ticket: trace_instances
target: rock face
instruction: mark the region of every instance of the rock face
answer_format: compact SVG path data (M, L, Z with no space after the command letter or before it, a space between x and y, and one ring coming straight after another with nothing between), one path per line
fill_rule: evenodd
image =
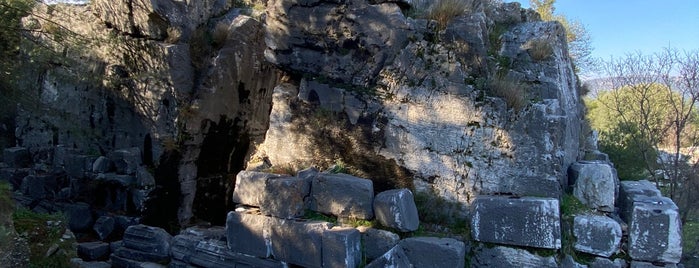
M560 211L557 199L528 197L518 198L503 196L479 196L472 205L471 226L471 233L474 240L484 242L552 249L561 249Z

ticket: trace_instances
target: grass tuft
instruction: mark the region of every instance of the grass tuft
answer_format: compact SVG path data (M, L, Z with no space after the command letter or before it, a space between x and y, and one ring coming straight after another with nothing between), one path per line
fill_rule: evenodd
M534 39L529 41L524 45L527 47L527 51L531 58L535 61L543 61L550 58L553 54L553 48L548 40L542 39Z
M495 78L491 79L489 84L490 92L493 96L499 97L505 100L508 108L513 109L518 112L522 110L526 107L528 103L527 98L527 90L526 86L521 82L514 79L500 76L496 76Z
M423 18L437 21L437 22L441 29L445 29L448 23L454 18L470 11L472 4L472 0L436 0L432 1L424 0L416 0L412 2L413 9L412 15L419 18Z

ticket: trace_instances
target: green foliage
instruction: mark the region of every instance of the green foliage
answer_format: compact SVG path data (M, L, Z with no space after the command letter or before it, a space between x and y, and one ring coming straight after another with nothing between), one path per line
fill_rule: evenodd
M61 238L65 232L67 227L66 225L67 221L65 215L59 213L55 214L50 214L36 213L24 208L16 210L13 216L14 224L16 231L28 240L30 247L30 267L70 267L70 258L75 257L76 253L71 240L65 240ZM46 252L54 245L58 246L58 251L50 256L46 257Z
M572 217L572 216L584 213L591 212L590 208L580 202L576 197L571 194L565 194L561 200L561 204L560 211L563 217Z
M338 222L337 217L331 215L327 215L311 210L306 210L303 218L308 220L312 220L328 222L335 224Z
M647 140L634 138L641 136L636 125L620 123L619 125L609 130L600 133L602 137L599 141L599 149L609 155L611 161L616 164L618 176L620 180L637 180L646 178L650 175L647 170L648 166L644 157L645 154L651 159L656 159L657 155L652 145ZM655 164L650 167L654 168Z
M699 253L699 222L695 221L687 221L682 227L682 238L683 256L691 256ZM694 261L697 262L697 260Z

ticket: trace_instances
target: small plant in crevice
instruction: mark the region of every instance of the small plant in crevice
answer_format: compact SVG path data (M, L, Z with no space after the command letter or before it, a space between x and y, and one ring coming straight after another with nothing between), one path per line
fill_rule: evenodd
M525 44L527 51L531 58L535 61L543 61L548 59L554 54L552 46L548 40L542 39L532 39Z
M412 9L408 11L408 16L412 17L423 18L437 21L440 30L445 29L448 23L454 18L470 12L473 4L473 0L436 0L432 1L424 0L414 0L412 3Z
M505 77L499 75L492 78L491 79L488 84L489 89L488 93L493 96L502 98L506 103L508 108L518 112L522 110L527 106L528 102L527 94L528 86L521 82L513 78Z

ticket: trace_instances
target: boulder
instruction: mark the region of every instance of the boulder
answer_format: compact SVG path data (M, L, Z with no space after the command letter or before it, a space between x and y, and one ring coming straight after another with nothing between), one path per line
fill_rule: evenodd
M132 148L116 150L109 153L108 157L112 162L117 174L124 174L131 175L135 174L139 167L142 163L142 157L140 148L136 147L132 147Z
M624 181L620 182L620 187L619 200L618 205L620 209L620 216L624 221L629 222L633 207L635 201L647 197L658 197L663 196L653 183L646 180L640 180L638 181Z
M664 197L648 197L644 198L637 198L633 205L629 221L628 248L628 254L632 259L641 261L671 263L677 263L681 260L682 252L682 235L680 225L680 218L678 208L671 199Z
M403 249L400 245L396 245L388 251L371 262L365 268L383 268L387 267L400 268L410 268L414 267L410 262L408 257Z
M613 212L615 203L615 198L618 191L618 185L616 176L611 166L605 163L587 162L579 162L571 165L569 173L571 175L570 182L574 183L573 190L573 195L584 204L591 208L606 212Z
M260 206L265 197L264 193L266 188L267 180L276 179L288 176L252 171L241 171L236 175L235 189L232 196L232 201L236 203L252 206Z
M471 233L474 240L482 242L552 249L561 249L560 213L558 200L553 198L518 197L498 196L477 196L471 207Z
M518 249L501 246L489 247L481 246L474 250L474 254L471 260L471 267L526 267L549 268L557 268L559 267L554 256L544 257L531 253L523 249Z
M313 178L311 189L311 209L326 214L331 214L336 216L345 218L368 219L372 219L374 215L373 210L373 184L371 180L360 178L345 174L333 174L321 173Z
M322 235L322 267L359 267L362 259L361 240L361 236L358 230L353 228L335 227L324 231Z
M306 207L306 201L310 193L311 180L297 177L286 177L284 178L278 178L267 181L264 190L263 198L260 205L260 209L263 214L273 216L279 218L284 218L289 219L303 217Z
M622 230L620 225L615 220L605 216L591 215L579 215L574 217L573 232L575 239L574 249L578 251L604 257L609 257L618 251L622 235Z
M64 168L68 176L79 179L85 177L85 172L89 170L90 172L92 169L92 163L89 156L83 155L70 154L65 156L64 163Z
M356 228L361 232L364 252L363 253L367 260L371 261L380 257L397 245L400 240L400 238L397 234L384 230L361 226Z
M46 183L48 179L53 179L55 183L55 177L51 176L41 175L30 175L22 178L21 190L24 195L29 197L33 199L42 199L50 196L50 188L49 190Z
M128 227L124 233L123 240L124 244L122 257L130 257L126 254L137 256L142 259L135 259L142 261L153 261L157 262L162 261L169 260L170 249L172 237L166 231L161 228L148 226L140 224Z
M3 160L6 165L11 168L24 168L29 167L31 161L31 157L28 149L23 147L12 147L4 149L3 154Z
M425 237L412 237L401 240L399 244L407 256L411 264L416 267L464 267L465 263L466 249L464 242L449 238Z
M233 251L263 258L269 257L271 253L269 232L270 224L270 218L266 216L258 214L250 213L243 211L233 211L228 213L226 223L226 233L228 248Z
M96 220L94 226L93 224L93 229L97 234L100 240L105 240L112 234L115 229L115 220L113 217L109 216L101 216Z
M94 173L105 173L110 171L111 170L113 165L110 159L104 156L100 156L93 162L91 171Z
M272 254L275 259L292 264L307 267L322 267L322 236L323 232L331 227L331 223L314 221L300 221L277 219L271 218L270 223L272 247Z
M376 219L384 226L396 229L402 232L409 232L417 230L419 226L419 221L418 214L413 195L409 189L395 189L382 192L375 196L373 206Z
M86 261L91 261L104 260L108 259L110 252L110 247L109 243L99 242L88 242L86 243L79 243L77 247L77 253L79 257Z
M81 232L90 230L94 221L90 207L88 204L79 202L80 203L69 204L65 204L62 209L66 214L68 218L68 223L69 229L73 232Z
M188 262L193 254L198 243L203 240L202 237L198 237L193 235L185 234L180 234L173 237L171 247L171 255L173 259L181 261Z

